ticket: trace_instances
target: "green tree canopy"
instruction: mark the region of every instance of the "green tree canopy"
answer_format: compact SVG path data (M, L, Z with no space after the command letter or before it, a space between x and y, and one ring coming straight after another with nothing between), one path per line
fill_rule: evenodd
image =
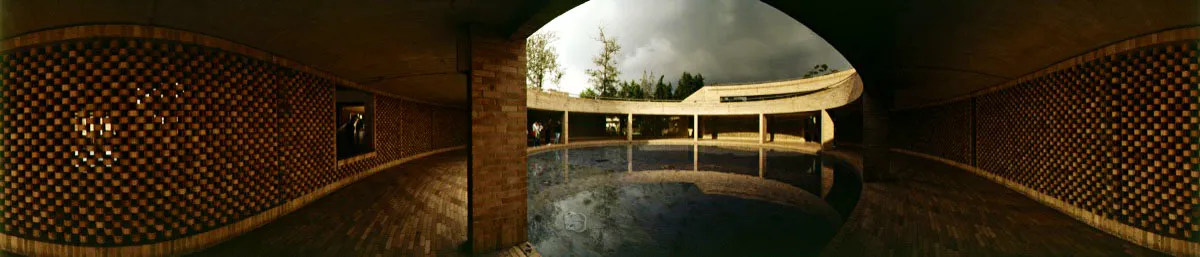
M664 84L663 80L664 80L665 76L661 75L657 82L654 88L653 95L652 95L654 99L672 99L672 89L670 84Z
M633 99L643 99L647 96L638 81L626 81L620 83L620 87L618 97L622 98Z
M579 96L581 98L595 98L598 96L590 87L582 92L581 92Z
M818 76L827 75L838 72L838 69L829 69L828 64L820 64L814 66L811 70L806 73L803 78L810 78Z
M563 75L563 69L558 61L558 55L555 48L550 44L557 40L557 35L553 32L540 32L532 35L527 39L526 48L527 87L541 89L547 81L557 85L560 82Z
M698 73L694 76L688 72L684 72L681 76L676 85L674 94L673 95L675 99L684 99L704 86L704 79L702 75Z
M676 99L683 99L687 97L691 92L689 88L692 83L693 79L692 75L688 72L684 71L681 75L677 82L675 90L674 95Z

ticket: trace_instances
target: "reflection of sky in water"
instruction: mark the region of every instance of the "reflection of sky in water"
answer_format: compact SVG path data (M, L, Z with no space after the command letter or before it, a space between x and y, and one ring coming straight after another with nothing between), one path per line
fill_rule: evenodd
M757 179L759 175L760 149L699 146L699 154L695 155L693 146L636 145L632 147L621 145L550 151L529 155L530 239L544 256L798 256L815 255L832 236L835 228L808 206L798 207L717 194L706 194L693 184L677 182L628 184L616 182L630 169L628 157L632 149L633 171L664 170L692 170L697 157L699 170L741 174ZM765 149L763 176L820 195L821 182L820 161L815 155Z

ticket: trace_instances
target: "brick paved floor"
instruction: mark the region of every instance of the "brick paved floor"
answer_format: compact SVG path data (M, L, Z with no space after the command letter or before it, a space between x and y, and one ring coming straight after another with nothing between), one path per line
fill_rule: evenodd
M1100 231L998 184L965 171L934 161L893 152L893 164L899 178L897 182L867 183L855 212L839 235L824 249L823 256L1098 256L1162 256L1162 254L1133 244Z
M862 200L846 226L824 250L822 256L1158 256L1162 255L1099 231L1011 190L967 172L933 161L895 153L894 163L900 179L894 182L866 184ZM457 249L465 239L466 157L462 150L428 157L394 167L342 189L254 231L198 253L194 256L459 256Z
M459 256L458 248L466 239L466 152L461 150L431 156L406 163L378 173L341 189L298 210L251 232L195 254L196 256Z

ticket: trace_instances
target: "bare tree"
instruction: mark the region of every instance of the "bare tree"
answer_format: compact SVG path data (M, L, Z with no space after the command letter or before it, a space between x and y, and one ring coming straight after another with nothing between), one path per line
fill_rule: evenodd
M605 36L603 26L599 30L599 36L596 40L602 42L604 46L600 54L592 59L597 68L585 70L590 77L588 82L591 82L596 93L603 97L609 97L616 96L618 92L617 84L619 83L618 76L620 75L615 58L621 47L617 42L615 37L611 38Z

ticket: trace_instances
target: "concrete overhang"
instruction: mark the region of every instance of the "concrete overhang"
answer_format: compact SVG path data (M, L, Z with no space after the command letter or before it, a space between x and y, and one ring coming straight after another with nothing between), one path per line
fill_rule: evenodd
M332 1L299 0L293 1L237 0L188 1L182 0L150 0L94 1L85 0L37 1L3 0L0 4L0 37L6 39L25 34L49 29L94 24L135 24L170 28L203 34L233 41L295 61L377 90L414 99L444 105L466 107L466 76L458 71L457 43L465 24L469 24L476 32L496 34L512 34L517 22L526 20L539 1L503 0L475 1L427 0L417 1L372 1L366 0Z
M46 1L4 0L0 2L0 37L7 38L40 30L86 24L140 24L180 29L227 39L288 58L378 90L430 102L461 106L466 104L465 76L456 69L459 60L456 49L466 23L474 30L520 40L563 13L585 2L580 0L538 0L312 1L219 0L205 1L159 0L94 1L80 0ZM885 90L894 94L896 109L969 95L1089 51L1136 36L1176 28L1200 25L1200 0L1089 1L1083 0L960 1L956 0L876 1L806 1L762 0L810 28L837 49L859 72L868 90Z

